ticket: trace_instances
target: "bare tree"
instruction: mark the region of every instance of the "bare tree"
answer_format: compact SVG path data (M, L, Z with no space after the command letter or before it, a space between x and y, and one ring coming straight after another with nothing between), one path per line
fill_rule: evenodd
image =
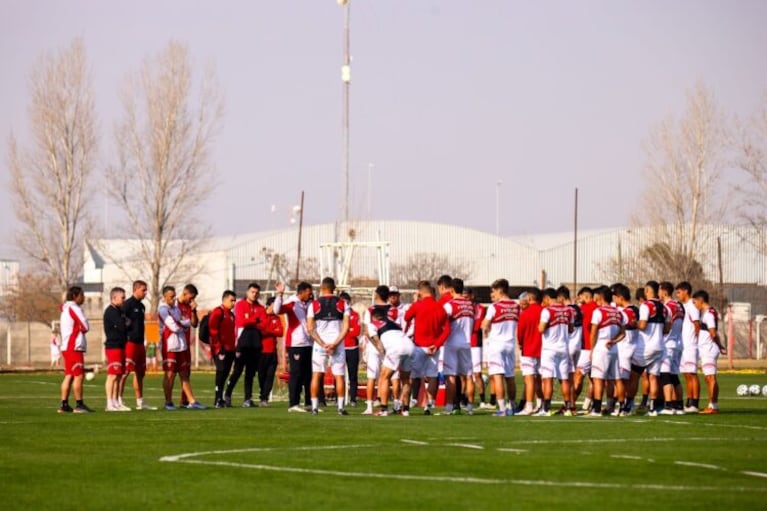
M62 293L57 291L58 280L47 274L20 274L16 284L11 289L9 293L0 300L0 315L12 318L17 321L37 321L47 323L59 316L59 308L63 298Z
M188 48L181 43L172 42L155 57L146 59L140 71L128 80L122 94L124 117L116 129L116 143L119 159L108 171L109 183L120 183L110 191L124 211L126 231L139 240L138 256L146 266L141 269L149 275L151 310L155 312L159 302L161 289L167 282L181 279L194 270L193 254L207 230L194 212L211 190L209 151L223 111L212 69L205 73L197 89L193 88L192 68Z
M467 280L471 278L472 271L471 264L467 261L453 260L445 256L434 253L420 253L409 256L405 263L392 264L391 273L391 282L399 286L415 286L419 280L427 280L433 283L443 274L447 274Z
M652 227L655 231L655 238L647 248L665 246L669 254L674 254L686 266L678 268L679 276L694 271L693 265L696 260L712 255L700 254L702 227L706 224L721 221L724 210L722 197L717 193L717 186L726 167L727 133L726 122L711 92L700 83L687 93L687 109L679 120L670 117L652 132L645 146L648 160L642 179L644 187L638 209L633 218L634 224Z
M30 80L31 99L29 110L32 140L30 149L21 148L13 135L9 142L9 159L12 191L16 215L22 226L16 237L19 248L40 265L63 290L76 281L82 269L83 240L90 228L86 202L97 149L96 122L92 81L88 67L85 47L82 39L75 39L71 44L54 55L44 55L33 70Z
M737 165L745 173L746 183L735 187L740 218L754 227L759 250L767 256L767 202L765 198L767 194L767 93L761 107L753 117L745 123L741 123L737 151Z

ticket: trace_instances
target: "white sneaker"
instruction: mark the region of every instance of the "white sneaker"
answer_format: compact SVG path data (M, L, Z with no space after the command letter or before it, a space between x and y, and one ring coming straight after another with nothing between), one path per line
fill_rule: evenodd
M294 413L293 412L303 413L307 413L306 409L303 407L299 405L294 405L288 409L288 412Z
M658 413L661 415L675 415L675 413L673 409L668 408L664 408Z
M108 412L117 412L120 410L117 408L110 404L107 404L106 408L105 406L105 411Z
M146 403L139 404L138 403L135 409L138 410L149 410L151 411L158 410L158 408L154 406L150 405Z
M531 408L526 407L520 411L515 414L518 416L528 416L533 415L533 409Z
M697 407L693 406L687 406L682 410L686 413L699 413L699 409Z
M532 415L537 416L543 416L547 417L551 416L550 412L548 411L546 411L542 408Z
M116 411L125 412L129 412L133 410L129 407L121 403L119 403L116 409Z
M480 404L479 408L481 409L490 410L494 410L496 407L488 403L484 403L484 402Z
M409 417L410 415L410 414L409 410L402 410L401 412L401 416L405 417Z
M366 409L360 414L363 415L374 415L374 411L371 409Z
M602 417L602 414L593 410L586 415L589 417Z
M686 412L682 409L675 409L674 412L675 415L685 415Z
M654 417L658 416L658 412L655 410L651 410L646 413L646 416L653 417Z

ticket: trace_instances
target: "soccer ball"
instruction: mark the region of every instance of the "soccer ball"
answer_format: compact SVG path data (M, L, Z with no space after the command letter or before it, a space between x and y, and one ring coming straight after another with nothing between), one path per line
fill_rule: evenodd
M767 397L767 385L766 385L762 387L762 396Z
M738 396L743 397L748 396L749 394L749 388L746 384L742 384L738 386L736 390Z
M758 384L754 384L749 387L750 394L753 396L759 396L761 393L761 389L759 385Z
M95 373L92 371L88 371L90 372L85 373L85 379L88 381L92 381L95 377Z

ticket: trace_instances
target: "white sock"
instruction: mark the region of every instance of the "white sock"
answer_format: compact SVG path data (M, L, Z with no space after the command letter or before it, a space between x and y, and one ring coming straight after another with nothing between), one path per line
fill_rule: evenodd
M472 403L468 403L466 407L466 408L468 412L472 412L473 410L473 405Z
M344 408L344 404L345 400L343 397L339 397L337 400L337 404L338 410L343 410Z
M715 410L718 410L718 403L709 403L709 407Z
M506 408L505 403L505 399L501 398L500 397L497 401L499 410L503 412Z
M395 411L400 409L402 404L401 401L402 400L395 399L393 403L393 408Z
M372 411L373 409L373 401L371 400L366 400L366 410L368 411Z
M314 398L313 396L311 399L311 403L312 409L318 409L319 405L319 398Z
M143 398L138 398L136 399L137 407L139 408L143 407Z

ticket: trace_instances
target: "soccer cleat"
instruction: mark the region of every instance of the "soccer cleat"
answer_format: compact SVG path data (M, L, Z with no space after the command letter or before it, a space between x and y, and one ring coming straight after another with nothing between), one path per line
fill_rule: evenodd
M563 416L570 417L572 417L574 415L572 410L567 409L567 410L564 411Z
M347 416L350 414L344 409L339 409L337 413L341 416Z
M402 410L401 412L401 416L405 417L409 417L410 415L410 414L409 410Z
M178 409L172 402L167 402L164 407L166 411L174 411Z
M700 412L698 408L694 406L687 406L682 410L686 413L698 413Z
M357 406L357 401L355 400L353 400L349 402L349 404L352 408L356 408Z
M648 410L646 414L646 416L652 417L656 417L658 416L658 412L655 410Z
M517 416L529 416L533 415L533 411L532 408L531 408L526 407L521 410L517 412L516 413Z
M659 413L659 415L675 415L675 413L673 409L667 408L663 408Z
M416 399L412 398L411 397L410 406L412 407L416 407L418 405L418 401Z
M493 413L493 416L498 417L505 417L507 416L505 411L499 410L498 410Z
M375 416L384 417L389 415L389 412L386 410L380 410L374 414Z
M374 415L374 411L370 409L366 409L360 414L363 415Z
M295 413L293 412L300 413L306 413L307 411L305 408L299 405L295 405L291 407L289 407L288 412Z
M682 409L674 409L674 414L677 415L684 415L687 413Z
M187 407L187 409L204 410L208 408L208 407L202 404L198 401L194 401L196 402L190 403Z
M67 403L64 403L57 409L57 413L61 414L64 413L72 413L73 411L72 407Z
M424 415L426 416L430 416L432 415L431 411L429 407L425 407L427 408L424 408Z
M719 410L711 407L708 407L698 413L704 415L715 414L719 414Z
M491 405L487 403L482 402L481 404L480 402L479 408L485 410L493 410L497 407Z
M220 409L225 408L225 404L223 400L217 400L214 406L216 409Z
M532 414L535 416L544 417L544 416L547 417L551 416L551 413L542 408Z
M256 406L253 400L251 399L247 399L242 403L242 407L245 408L252 408Z
M591 412L586 415L586 416L591 417L602 417L602 413L592 410Z
M505 411L505 415L506 417L510 417L516 415L516 412L514 408L507 408Z
M225 395L224 400L225 407L230 408L232 407L231 398L231 396L226 396Z
M625 417L629 416L630 412L623 410L621 410L618 416L621 417Z
M121 403L119 403L116 408L117 411L124 412L128 412L133 410L129 407Z
M73 413L81 413L79 414L91 413L94 411L86 405L84 404L79 404L81 405L76 405L73 410Z
M138 410L149 410L151 411L158 410L158 407L153 406L146 403L142 403L139 405L138 403L135 409Z
M319 415L319 410L315 408L314 407L311 411L311 414L314 415Z
M259 407L268 407L268 402L265 400L261 400L259 403Z

